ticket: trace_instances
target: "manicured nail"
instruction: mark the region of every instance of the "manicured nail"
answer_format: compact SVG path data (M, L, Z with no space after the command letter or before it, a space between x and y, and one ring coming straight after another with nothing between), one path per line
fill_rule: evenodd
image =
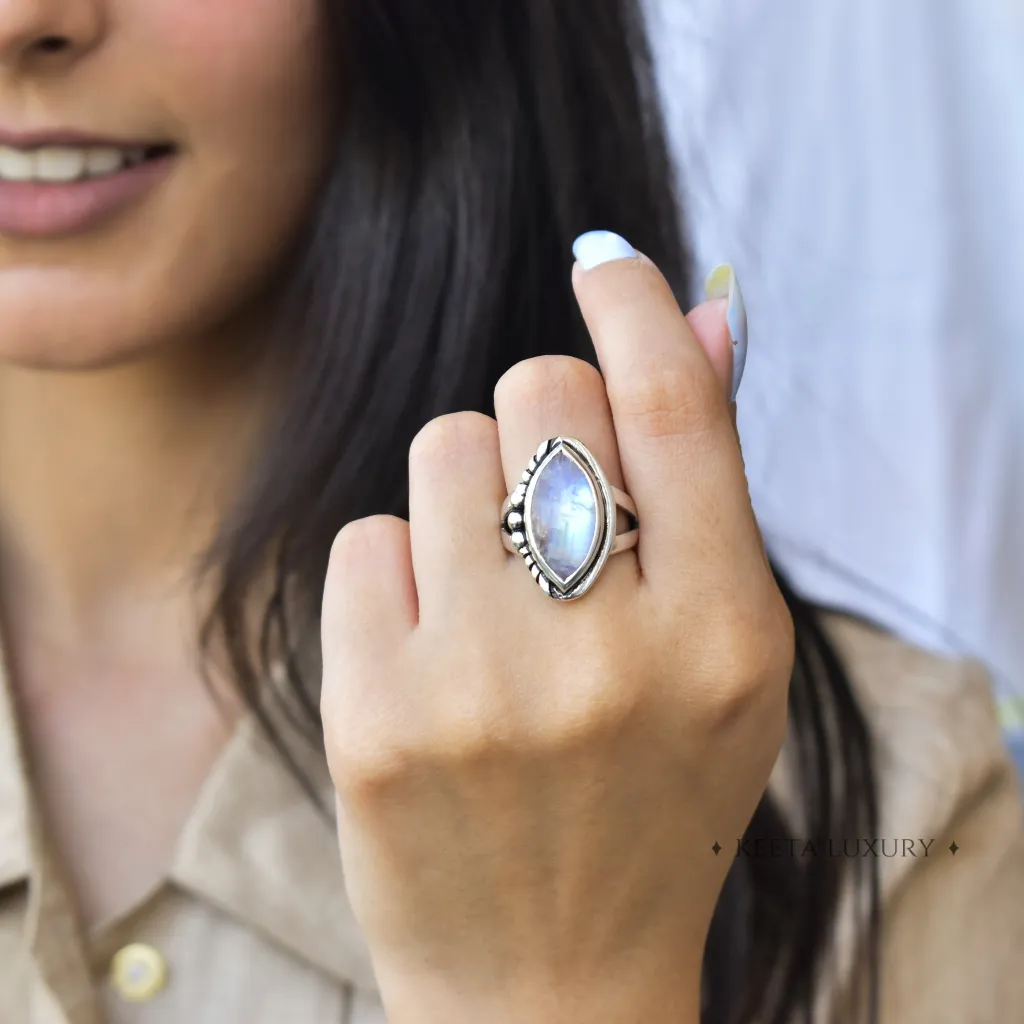
M634 258L636 253L632 246L620 236L608 231L590 231L579 236L573 244L573 254L585 271L604 263L619 259Z
M733 370L730 401L735 401L742 379L747 355L748 337L747 316L741 291L733 268L728 264L722 264L710 272L705 283L705 292L708 300L727 299L727 323L733 346Z

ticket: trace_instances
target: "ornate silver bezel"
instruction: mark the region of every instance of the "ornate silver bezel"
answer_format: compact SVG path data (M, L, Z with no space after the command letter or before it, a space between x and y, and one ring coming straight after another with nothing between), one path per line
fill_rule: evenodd
M509 506L500 526L509 537L541 589L553 599L564 601L575 600L587 592L596 580L608 558L615 540L616 518L616 505L611 487L597 460L582 442L575 438L559 436L543 441L532 458L520 482L509 497ZM564 451L579 467L591 482L596 499L598 516L597 527L587 558L572 576L564 580L548 566L540 552L533 532L531 512L536 480L543 468L559 451Z

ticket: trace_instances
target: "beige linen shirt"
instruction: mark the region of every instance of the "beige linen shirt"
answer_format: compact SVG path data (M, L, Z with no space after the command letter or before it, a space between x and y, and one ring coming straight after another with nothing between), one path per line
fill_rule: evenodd
M166 880L129 914L92 934L84 934L39 821L8 687L0 674L0 1024L385 1024L369 953L346 896L335 835L277 760L250 718L243 719L206 781L177 846ZM881 840L914 840L914 854L880 858L884 920L882 1021L886 1024L1019 1024L1024 1021L1024 828L1020 790L1001 738L985 673L972 663L949 663L917 651L848 618L828 616L828 628L851 669L860 699L875 729L883 791ZM845 1020L850 980L860 968L862 949L853 916L843 914L838 931L838 953L814 1020L823 1024ZM134 1002L110 978L116 952L134 943L145 943L167 969L163 986ZM784 804L791 802L784 753L771 785ZM312 754L306 767L328 795L329 781L322 759Z

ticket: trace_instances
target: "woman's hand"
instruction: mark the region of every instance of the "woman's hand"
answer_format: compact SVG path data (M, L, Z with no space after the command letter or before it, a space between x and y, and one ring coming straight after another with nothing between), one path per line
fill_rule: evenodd
M639 256L573 270L576 290L604 375L579 360L553 356L523 361L504 374L495 392L496 421L473 412L444 416L425 425L410 449L410 522L383 516L356 521L341 530L332 553L323 608L323 713L329 762L338 794L340 843L350 899L368 938L390 1024L578 1024L698 1021L700 971L706 934L731 858L712 851L740 837L761 797L784 736L793 628L768 566L751 508L727 393L731 366L723 302L699 308L684 319L658 269ZM541 441L560 434L580 438L639 508L640 546L611 558L592 591L573 603L551 601L499 539L499 509Z

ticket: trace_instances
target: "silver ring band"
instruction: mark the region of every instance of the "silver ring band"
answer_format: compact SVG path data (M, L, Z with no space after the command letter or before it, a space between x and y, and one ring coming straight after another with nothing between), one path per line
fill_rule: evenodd
M595 457L578 439L562 436L549 439L539 446L522 477L522 481L504 501L500 516L502 543L507 550L521 556L541 589L555 600L575 600L590 589L610 556L636 547L639 535L637 509L629 495L610 484ZM619 518L625 519L624 529L619 530Z

